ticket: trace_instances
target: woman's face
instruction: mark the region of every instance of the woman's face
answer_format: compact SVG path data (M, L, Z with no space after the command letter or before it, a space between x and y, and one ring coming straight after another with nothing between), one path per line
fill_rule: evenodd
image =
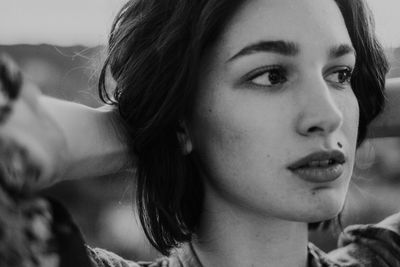
M341 13L333 0L251 0L242 5L228 24L220 38L205 56L199 76L200 84L195 102L193 115L188 122L189 135L193 146L193 151L203 172L207 199L213 201L222 201L235 208L253 211L258 215L296 221L313 222L331 218L337 215L343 205L354 163L359 115L358 104L349 82L349 77L355 62L355 54ZM305 176L287 167L311 153L336 150L344 152L346 163L333 165L336 171L322 166L306 169Z

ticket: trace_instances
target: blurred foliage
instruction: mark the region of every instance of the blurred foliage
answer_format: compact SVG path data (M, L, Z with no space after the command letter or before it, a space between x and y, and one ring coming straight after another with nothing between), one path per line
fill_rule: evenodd
M132 177L105 177L81 181L71 181L60 183L44 192L62 201L70 210L84 234L89 245L102 247L113 251L129 259L151 259L155 257L156 253L146 241L134 215L134 201L132 197L134 186ZM6 52L14 58L28 77L41 87L44 93L56 97L82 103L94 107L101 105L97 96L97 74L101 66L104 48L100 47L92 48L78 47L57 47L46 45L34 46L19 45L15 46L0 46L0 52ZM400 140L396 138L367 140L358 151L354 175L343 216L343 224L364 223L375 223L390 214L400 210ZM336 246L337 233L327 233L313 232L310 237L313 242L323 249L330 250ZM400 48L387 49L387 54L392 67L388 77L400 77Z

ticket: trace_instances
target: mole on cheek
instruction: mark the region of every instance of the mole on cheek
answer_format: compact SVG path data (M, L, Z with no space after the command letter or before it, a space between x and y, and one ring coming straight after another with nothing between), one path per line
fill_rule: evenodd
M239 132L232 132L228 135L228 139L231 144L235 145L240 144L242 139L243 139L243 134Z

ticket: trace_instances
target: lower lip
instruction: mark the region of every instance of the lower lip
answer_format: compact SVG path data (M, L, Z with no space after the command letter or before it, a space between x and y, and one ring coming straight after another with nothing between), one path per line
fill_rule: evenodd
M343 169L343 165L341 164L336 164L326 167L307 167L299 168L292 170L291 171L302 179L309 182L318 183L332 182L341 176L344 170Z

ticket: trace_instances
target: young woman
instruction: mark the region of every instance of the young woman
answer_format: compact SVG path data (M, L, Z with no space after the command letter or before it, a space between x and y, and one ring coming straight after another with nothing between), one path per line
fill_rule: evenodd
M134 165L139 216L147 237L157 249L169 257L150 263L140 263L141 266L183 266L187 267L232 266L400 266L399 219L396 215L375 226L361 226L350 228L341 240L342 248L326 255L308 242L308 229L327 223L338 215L343 207L354 164L355 151L367 135L367 127L382 110L384 103L383 88L387 65L383 52L374 35L372 20L363 0L303 0L254 0L244 1L212 0L196 1L174 0L164 1L140 0L127 2L116 19L109 39L109 55L103 68L100 84L101 98L116 105L118 111L100 111L50 99L41 99L43 110L36 97L25 96L27 101L18 102L12 120L22 123L2 127L2 135L11 135L37 119L42 122L28 133L20 131L16 139L28 146L35 139L31 152L42 171L40 178L96 176L112 172L127 165ZM95 266L139 266L102 250L88 249ZM375 124L376 134L383 135L382 129L390 125L389 134L394 135L400 133L395 117L395 98L383 119ZM112 97L106 92L105 81L108 71L117 84ZM32 120L17 119L25 108L31 111ZM389 93L395 95L394 88L399 87L399 81L391 81ZM39 143L44 133L49 135L43 146ZM25 94L35 94L35 89L25 88ZM109 160L100 168L91 168Z

